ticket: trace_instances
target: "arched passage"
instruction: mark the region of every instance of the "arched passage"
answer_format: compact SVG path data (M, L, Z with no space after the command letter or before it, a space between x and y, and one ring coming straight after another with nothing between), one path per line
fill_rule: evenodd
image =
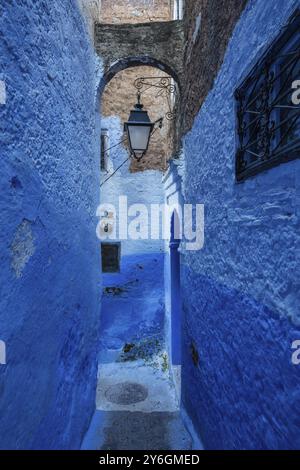
M158 355L163 355L165 306L164 301L164 251L165 243L162 237L152 240L150 226L146 232L150 235L145 239L131 239L130 232L125 239L120 232L120 214L118 210L120 197L126 197L128 209L128 221L130 225L134 216L130 210L134 204L143 205L150 215L152 204L162 204L164 200L164 189L162 183L162 172L166 169L158 164L164 160L166 142L168 138L166 130L173 122L165 119L162 129L156 128L157 132L152 136L147 154L145 157L146 163L141 162L137 165L132 159L126 162L128 151L124 141L123 124L128 118L130 110L135 103L137 90L134 86L135 80L146 73L155 76L171 76L174 80L178 79L177 74L166 64L156 59L143 56L136 56L116 61L104 75L99 86L98 94L102 128L109 140L110 153L107 166L101 176L101 204L110 204L117 208L110 221L112 232L117 234L114 242L119 244L119 258L118 269L113 272L103 272L103 281L104 291L102 317L102 335L100 361L106 361L108 356L112 358L129 354L128 345L136 345L137 351L146 344L155 342ZM153 88L153 97L149 91L142 96L142 102L148 112L152 122L165 115L167 111L159 108L164 105L164 98L156 97L157 89ZM115 296L115 292L121 293Z
M169 120L170 111L176 108L176 113L180 108L181 94L179 77L176 71L168 64L154 57L142 55L138 56L131 56L117 60L103 75L98 86L96 103L97 108L96 112L100 111L102 116L108 116L107 111L112 114L118 114L113 112L118 108L117 103L122 101L123 105L119 116L126 123L130 110L136 102L136 96L137 90L134 86L134 80L128 81L125 72L132 71L135 78L149 76L157 77L159 75L172 78L171 86L176 92L174 95L164 96L155 92L152 96L154 100L143 103L152 116L153 122L158 119L166 116L164 123L161 139L162 151L162 158L164 162L160 167L157 163L153 168L148 162L143 166L143 164L136 165L136 168L131 167L131 170L138 171L148 169L157 169L165 171L167 167L167 162L172 156L178 126L174 123L177 118L176 114L174 120ZM103 110L103 104L107 90L116 79L120 81L115 93L110 92L111 96L111 109L107 110ZM169 108L165 110L162 114L156 115L159 108L164 100L167 100ZM120 95L120 89L126 82L126 94ZM132 91L134 89L134 96L131 96L131 102L127 102ZM159 135L160 133L156 133L155 140ZM124 83L120 78L120 76L124 78ZM148 96L151 91L146 90ZM123 114L126 110L126 116ZM144 99L145 95L143 95L142 100ZM165 149L168 145L168 150ZM143 69L147 70L146 73Z
M184 25L182 21L165 21L161 22L134 24L105 24L99 23L95 25L95 50L103 62L104 70L104 81L101 86L112 76L119 71L125 68L137 65L151 65L163 70L172 76L177 81L179 88L182 84L184 75L183 59L184 43Z
M134 67L145 66L153 67L158 69L164 72L173 78L177 85L179 94L181 90L181 86L180 79L176 71L169 65L155 58L148 56L129 56L131 57L121 58L114 63L109 68L104 74L100 81L98 89L98 98L97 103L100 104L101 98L107 84L120 72L126 69Z

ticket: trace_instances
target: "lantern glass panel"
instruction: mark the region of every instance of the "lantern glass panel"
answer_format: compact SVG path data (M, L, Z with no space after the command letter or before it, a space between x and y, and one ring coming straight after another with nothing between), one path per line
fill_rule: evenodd
M150 136L151 129L152 125L142 125L128 124L128 132L130 140L131 147L133 151L137 151L139 150L146 151L148 147L148 144Z

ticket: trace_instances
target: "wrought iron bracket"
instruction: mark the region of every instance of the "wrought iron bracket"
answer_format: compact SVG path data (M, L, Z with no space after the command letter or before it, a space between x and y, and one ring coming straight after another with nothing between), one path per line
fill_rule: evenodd
M174 103L177 95L177 86L173 81L171 77L139 77L134 81L134 85L140 95L144 94L150 89L154 88L158 90L156 96L157 98L161 96L165 97L168 107L168 111L165 116L167 120L174 120L176 116L173 109L172 100L172 96Z

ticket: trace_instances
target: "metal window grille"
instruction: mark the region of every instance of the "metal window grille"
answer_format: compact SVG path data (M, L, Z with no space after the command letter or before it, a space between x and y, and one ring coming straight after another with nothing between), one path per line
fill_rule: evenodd
M236 173L237 181L242 181L265 170L300 157L300 106L295 104L293 99L294 93L293 84L296 80L300 80L300 13L298 9L289 22L283 29L277 39L236 92L237 110L237 134L238 146L236 158Z

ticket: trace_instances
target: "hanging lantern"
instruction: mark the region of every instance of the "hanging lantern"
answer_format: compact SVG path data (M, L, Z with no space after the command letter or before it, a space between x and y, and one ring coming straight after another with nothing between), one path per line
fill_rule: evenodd
M155 124L151 122L149 117L147 111L143 110L143 106L140 101L140 94L138 94L138 102L130 113L129 120L124 125L124 129L127 133L131 155L139 161L141 160L146 153L148 149L149 144L151 135Z

